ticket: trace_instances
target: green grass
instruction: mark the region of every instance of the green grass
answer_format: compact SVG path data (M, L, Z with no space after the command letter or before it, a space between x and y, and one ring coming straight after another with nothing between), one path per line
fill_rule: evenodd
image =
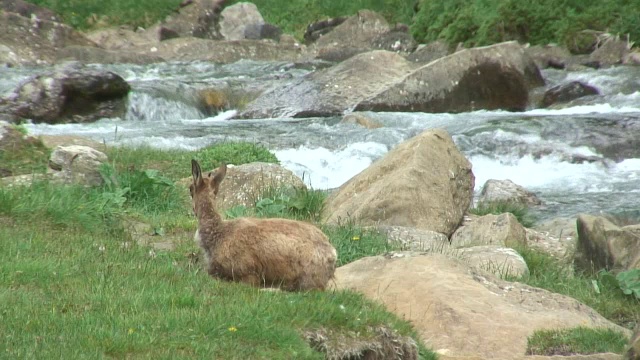
M439 39L455 44L462 41L468 46L486 45L509 40L517 40L534 44L558 43L566 46L575 51L584 50L584 42L593 42L593 37L586 39L582 31L587 30L607 31L613 34L630 34L632 40L640 38L640 29L636 26L640 20L640 14L637 10L640 6L640 0L604 0L597 3L578 0L569 0L557 1L549 0L526 2L515 0L477 0L473 1L453 0L423 0L411 31L418 41L428 42Z
M570 329L538 331L528 339L526 355L544 355L548 356L559 355L565 356L577 354L615 353L622 354L627 344L627 340L625 334L608 329L597 329L591 328L579 327Z
M61 16L64 22L78 29L83 30L92 29L107 26L129 25L133 28L140 26L147 27L164 18L178 8L182 0L140 0L136 1L120 0L107 1L89 0L30 0L29 2L45 7L49 8Z
M523 256L529 268L529 275L517 280L532 286L542 288L557 293L566 295L576 299L589 306L606 318L623 327L633 329L640 321L640 300L624 294L618 286L605 279L602 274L595 274L583 273L573 274L572 270L566 265L549 255L533 249L518 249L519 253Z
M27 187L0 187L0 340L3 344L1 358L145 358L304 359L323 359L324 355L312 349L304 340L303 332L327 329L335 336L364 339L372 338L376 327L387 326L404 336L420 339L411 325L388 312L381 306L354 292L340 291L297 293L261 291L246 285L215 280L207 275L198 259L199 250L192 238L196 226L186 191L178 192L172 182L189 175L188 159L199 154L179 151L163 152L146 148L137 149L115 148L108 151L111 162L101 170L108 183L99 188L64 186L42 181ZM354 228L346 228L330 233L343 263L384 250L385 239L369 240L366 234ZM313 221L318 218L325 200L324 192L299 190L289 194L285 216ZM152 250L126 230L130 220L150 223L157 232L158 241L170 239L176 248L169 251ZM435 355L418 341L423 359L436 359ZM284 196L284 192L271 189L263 196ZM354 234L362 234L360 239L354 240Z
M479 203L474 207L468 210L470 213L476 215L481 216L489 214L498 215L505 213L512 213L524 227L531 227L535 225L535 218L530 214L526 205L505 201L495 201L497 202Z
M323 355L314 351L302 340L301 332L327 327L340 334L358 332L363 339L372 335L368 329L373 326L387 325L404 335L417 336L410 325L387 312L382 307L353 292L321 292L299 293L266 292L244 285L213 280L185 255L195 250L192 239L184 239L175 251L150 253L149 249L117 236L99 235L86 231L59 231L46 229L20 222L18 227L0 229L0 310L0 335L3 345L3 356L10 358L163 358L288 359L322 359ZM423 348L429 358L436 358Z
M22 126L18 125L11 125L6 128L7 133L3 137L2 144L0 144L0 176L4 176L19 175L35 173L42 173L46 170L49 156L51 151L45 147L40 140L32 137L25 137L26 133L26 129Z

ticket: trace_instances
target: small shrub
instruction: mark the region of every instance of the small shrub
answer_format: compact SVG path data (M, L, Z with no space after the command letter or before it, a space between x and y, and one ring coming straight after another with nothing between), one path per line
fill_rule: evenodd
M179 208L183 206L183 199L176 190L173 182L167 178L159 174L158 170L144 170L128 169L124 171L119 171L112 165L108 164L104 164L101 169L101 173L105 183L103 190L106 196L111 196L117 199L126 199L122 203L133 208L139 209L146 213L155 213L169 210Z
M282 188L270 188L265 190L258 198L253 208L248 208L244 206L236 206L226 211L225 214L227 218L234 218L246 216L252 216L268 218L277 217L309 221L316 222L320 221L322 212L324 208L325 192L316 190L311 190L303 188L280 187Z
M621 272L616 275L616 279L620 287L624 294L628 295L632 295L636 298L640 300L640 269L632 269L625 271Z
M255 162L279 163L277 157L265 147L257 144L246 142L230 142L213 145L197 151L193 157L207 168L215 168L223 163L238 165Z
M468 211L471 213L480 216L491 214L497 215L505 213L512 213L524 227L532 227L535 223L535 219L529 212L528 207L522 204L506 201L494 201L496 202L479 203Z
M577 328L558 330L548 330L536 331L528 340L526 355L544 355L548 356L559 355L565 356L579 354L585 354L606 353L608 352L621 354L623 352L627 342L626 336L620 332L609 329L599 328L595 328L577 327Z

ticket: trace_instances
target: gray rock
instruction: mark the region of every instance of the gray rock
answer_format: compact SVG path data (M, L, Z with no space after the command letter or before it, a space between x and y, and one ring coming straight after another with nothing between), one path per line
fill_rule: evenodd
M450 253L451 251L449 240L446 235L438 232L410 227L396 226L383 226L374 227L376 229L387 236L389 243L398 246L403 250L423 252Z
M41 122L54 123L95 121L100 118L123 116L126 111L126 105L125 100L130 88L127 82L117 74L107 71L84 69L76 64L65 66L55 72L36 75L20 85L8 98L11 103L10 110L14 117L30 119L37 123Z
M488 179L483 186L478 201L480 203L503 202L510 202L528 205L539 205L543 202L533 193L507 179L505 180Z
M241 2L225 8L221 13L220 28L220 32L225 40L240 40L245 39L245 31L249 25L260 25L266 23L258 10L257 6L252 3L246 2Z
M591 95L599 95L600 93L597 88L578 81L573 81L568 83L555 86L545 92L542 101L542 106L547 107L559 103L566 103L579 98Z
M485 246L475 246L467 248L458 249L456 256L471 267L488 272L499 278L505 278L514 277L518 278L529 274L529 269L523 257L518 252L513 249L494 245L487 245Z
M435 41L424 46L418 46L417 50L407 56L407 60L413 62L417 63L426 64L437 59L447 56L451 53L449 45L443 42L439 41Z
M590 271L604 269L624 270L640 268L640 236L633 232L618 227L605 218L583 214L579 214L577 221L578 240L575 257L575 264L578 269Z
M104 181L99 171L102 164L108 160L105 154L90 147L77 145L71 145L69 146L58 146L52 153L50 158L49 165L53 178L64 183L71 183L89 186L100 186Z
M456 248L484 245L493 245L505 247L526 247L527 243L526 231L512 213L504 213L499 215L495 215L491 214L479 217L470 223L460 227L455 231L451 237L451 245Z
M181 37L193 37L205 39L222 39L219 23L224 0L193 0L188 5L180 7L177 11L166 18L160 25L166 29L171 31L177 34Z

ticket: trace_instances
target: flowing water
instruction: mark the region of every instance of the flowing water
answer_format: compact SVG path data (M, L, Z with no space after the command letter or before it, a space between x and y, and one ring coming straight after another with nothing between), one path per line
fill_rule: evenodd
M369 113L371 117L383 124L382 128L370 130L353 125L339 124L339 118L229 120L235 114L233 110L208 118L194 106L194 89L210 84L250 87L258 83L281 81L306 74L308 70L301 69L287 63L266 63L243 61L230 65L217 65L205 63L170 63L141 66L129 65L98 66L122 75L132 86L126 119L104 119L93 124L27 125L31 134L78 134L114 145L129 146L147 145L164 149L196 149L223 141L242 140L264 144L275 153L283 165L296 173L315 189L337 188L401 142L427 129L443 127L449 132L460 149L472 163L478 192L487 179L509 179L536 193L545 202L538 217L572 216L580 212L603 213L637 212L640 208L640 68L618 68L567 73L551 70L543 72L549 86L573 80L580 80L598 88L603 95L583 98L561 109L534 109L525 112L481 111L458 114L396 113ZM24 69L4 69L0 79L0 95L4 95L28 76L47 69ZM185 177L189 170L185 163Z

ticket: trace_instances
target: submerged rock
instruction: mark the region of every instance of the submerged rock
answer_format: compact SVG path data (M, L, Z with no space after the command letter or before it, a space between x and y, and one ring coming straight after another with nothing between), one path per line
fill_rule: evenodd
M579 98L590 95L599 95L600 92L594 87L578 81L574 81L564 84L558 85L546 91L542 100L542 106L547 107L559 103L566 103Z

